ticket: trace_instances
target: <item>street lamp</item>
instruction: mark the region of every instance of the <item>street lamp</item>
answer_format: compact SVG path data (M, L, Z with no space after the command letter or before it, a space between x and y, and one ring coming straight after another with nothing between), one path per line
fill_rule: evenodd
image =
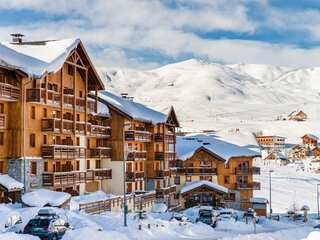
M275 171L272 170L269 170L269 205L270 219L272 215L272 203L271 186L272 188L271 179L271 173Z
M317 184L317 211L318 209L317 213L318 211L318 215L317 219L320 219L320 213L319 198L319 188L320 184Z

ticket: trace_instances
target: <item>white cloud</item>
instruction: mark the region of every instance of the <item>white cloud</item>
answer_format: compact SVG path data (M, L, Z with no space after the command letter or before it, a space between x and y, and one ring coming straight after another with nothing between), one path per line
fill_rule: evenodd
M263 24L272 26L280 31L289 25L294 25L312 32L314 37L320 37L320 32L316 26L319 21L318 12L303 12L298 19L284 11L283 16L279 11L268 6L267 0L249 0L261 5L271 17L264 23L253 21L248 17L249 13L246 5L249 1L239 0L190 0L186 1L178 0L176 8L168 8L169 0L120 0L114 1L98 0L94 1L86 0L58 0L54 1L36 0L1 0L0 9L28 9L58 16L58 21L49 20L33 21L19 25L0 26L0 34L5 40L9 40L9 33L16 32L24 32L29 39L48 39L72 37L80 37L87 45L103 50L92 52L94 61L100 66L117 67L149 68L158 66L156 60L146 63L142 56L130 57L126 54L125 49L136 51L152 50L171 59L180 59L184 56L188 55L231 63L242 62L297 66L310 66L317 65L320 57L318 48L310 49L303 49L288 45L278 45L255 41L230 40L226 39L214 40L196 35L197 31L203 33L218 30L252 34Z

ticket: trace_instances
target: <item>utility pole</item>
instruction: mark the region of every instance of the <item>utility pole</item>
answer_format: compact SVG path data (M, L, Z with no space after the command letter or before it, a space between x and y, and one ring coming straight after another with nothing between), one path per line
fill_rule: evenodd
M317 209L318 215L317 219L320 219L320 213L319 198L319 188L320 184L317 184Z
M270 219L272 215L272 197L271 192L272 192L271 190L272 186L271 181L271 174L273 171L274 170L269 170L269 205Z

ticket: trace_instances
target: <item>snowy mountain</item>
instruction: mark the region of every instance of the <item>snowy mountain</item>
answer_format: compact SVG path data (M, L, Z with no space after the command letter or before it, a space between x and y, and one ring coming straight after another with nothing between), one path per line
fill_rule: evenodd
M161 111L166 112L172 104L175 108L183 126L190 129L211 129L231 127L238 123L246 123L246 127L252 126L253 131L263 128L256 125L257 121L273 121L280 115L285 116L292 111L300 109L305 110L312 120L318 119L320 96L320 82L318 78L320 74L320 68L295 69L268 65L250 64L240 64L226 65L207 62L195 59L185 61L167 65L156 69L144 71L132 70L121 70L104 72L107 90L118 93L125 92L134 97L136 101L141 102Z

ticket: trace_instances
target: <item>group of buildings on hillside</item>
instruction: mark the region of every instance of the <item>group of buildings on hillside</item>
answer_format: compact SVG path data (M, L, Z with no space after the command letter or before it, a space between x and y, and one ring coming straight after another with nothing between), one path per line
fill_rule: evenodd
M214 206L227 205L239 208L247 208L253 195L253 190L259 190L261 185L253 180L253 175L261 173L259 169L253 166L253 160L260 152L246 149L231 141L226 141L213 135L175 136L180 125L173 107L165 115L136 102L126 94L120 96L104 91L104 86L91 61L81 41L72 39L57 41L47 41L25 42L18 34L13 42L0 44L0 173L12 182L17 181L23 184L23 189L8 186L7 182L0 177L0 201L19 201L21 191L27 192L42 188L79 195L100 190L116 195L127 193L143 194L147 192L154 192L157 199L171 205L180 204L186 207L202 204L209 204Z

